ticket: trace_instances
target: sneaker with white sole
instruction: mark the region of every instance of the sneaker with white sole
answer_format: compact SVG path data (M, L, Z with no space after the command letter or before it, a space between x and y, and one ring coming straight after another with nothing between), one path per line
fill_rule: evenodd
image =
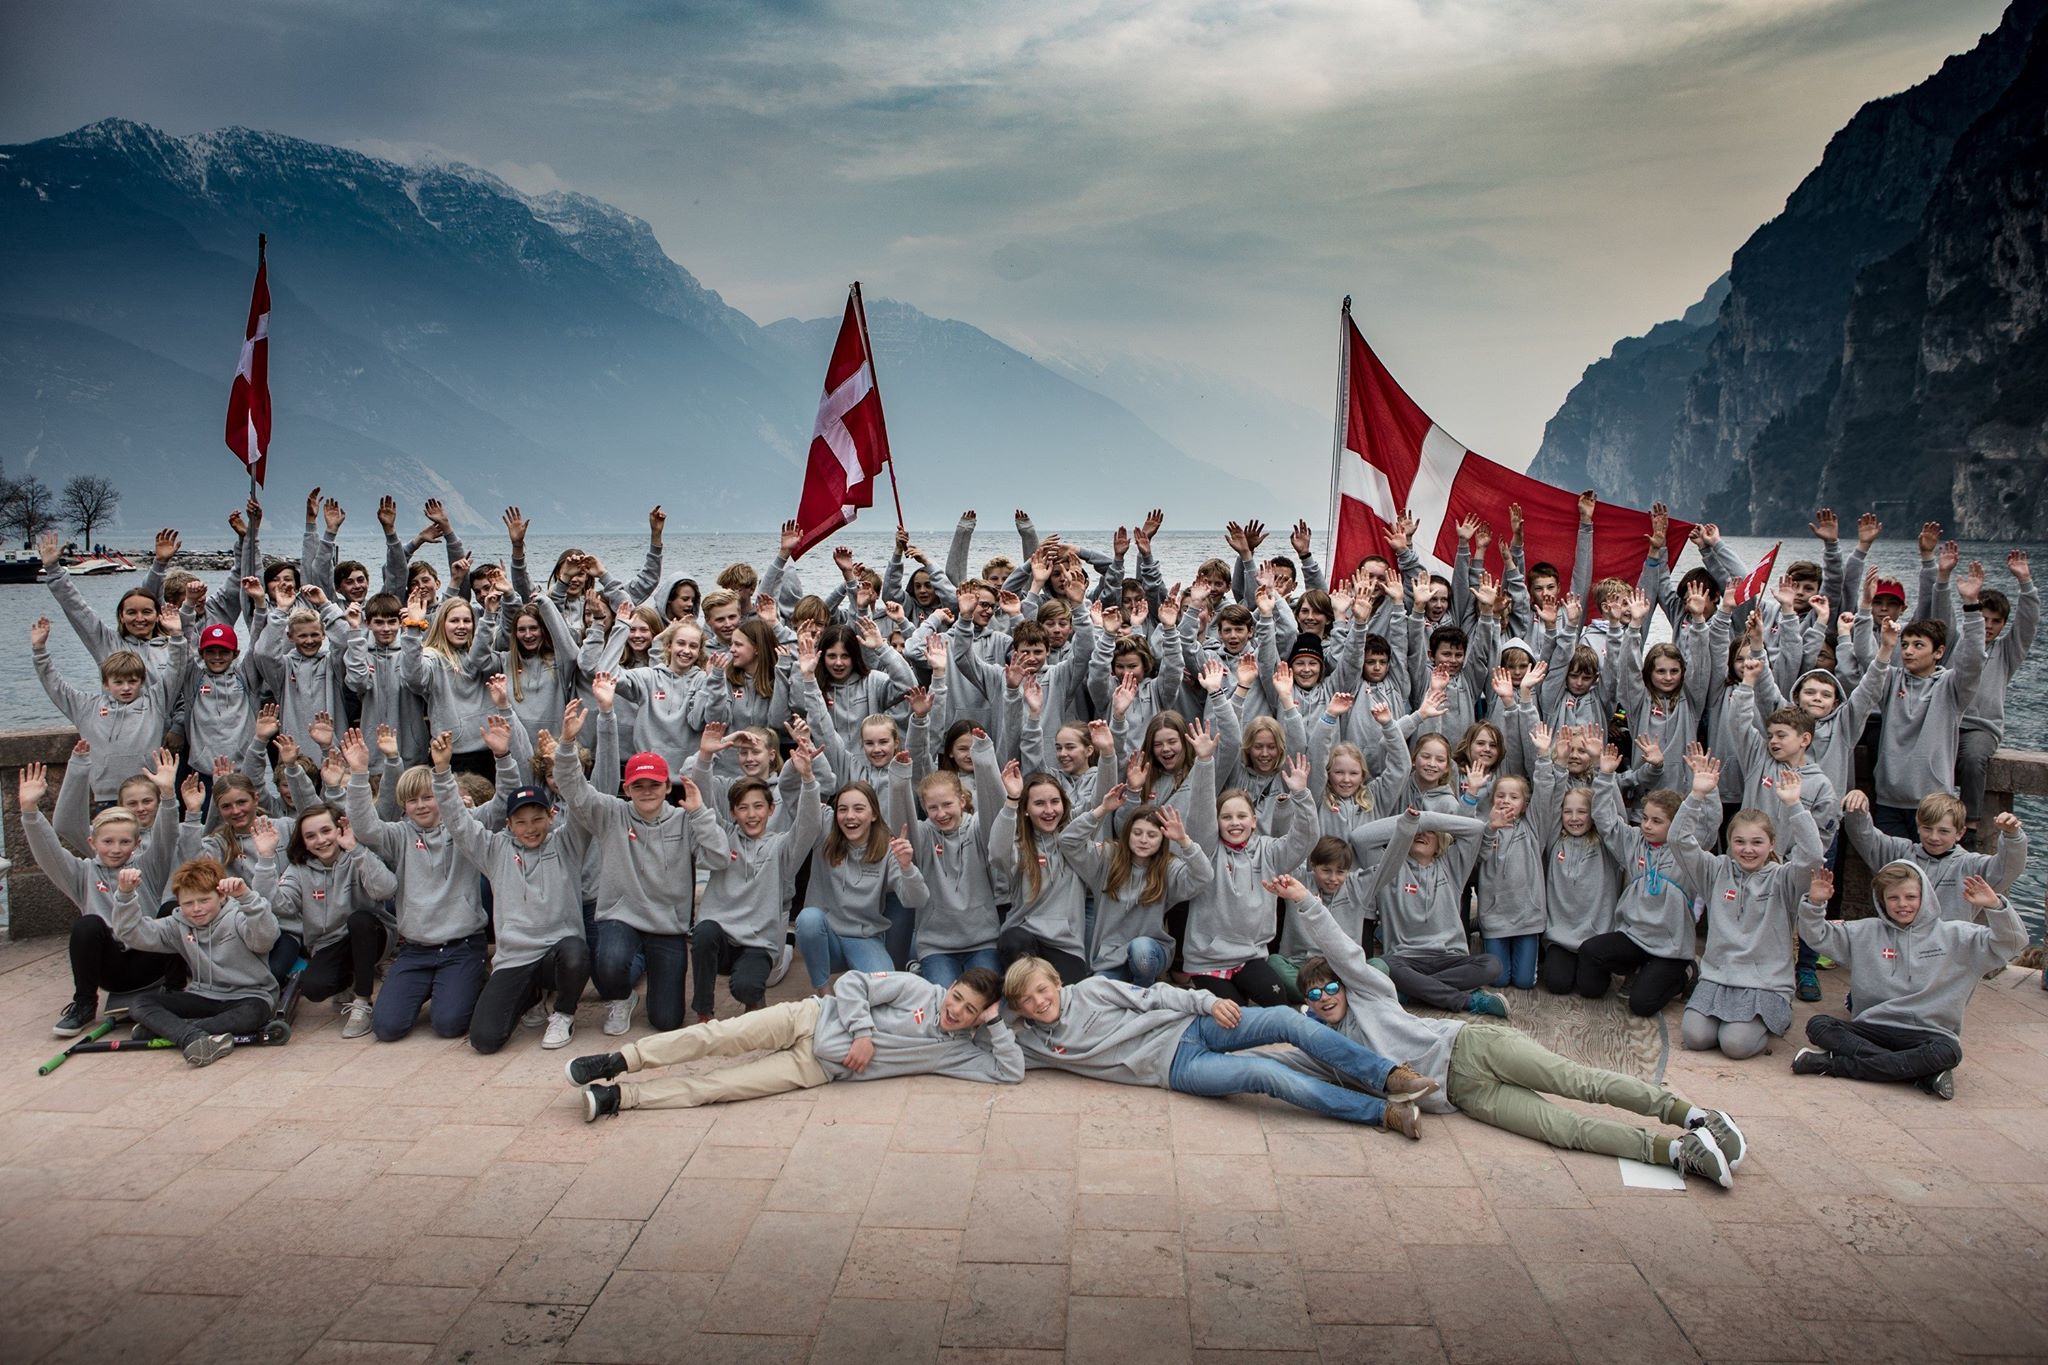
M1676 1151L1676 1165L1681 1174L1698 1175L1712 1180L1723 1188L1732 1188L1733 1178L1732 1171L1726 1155L1707 1130L1703 1127L1688 1131L1678 1144Z
M520 1022L522 1027L531 1028L541 1027L547 1023L549 1018L549 1012L544 1002L537 1002L522 1015Z
M1712 1137L1728 1161L1731 1170L1739 1169L1746 1155L1747 1146L1745 1137L1730 1115L1724 1111L1709 1109L1704 1111L1704 1117L1697 1123L1688 1125L1689 1129L1705 1129Z
M1952 1101L1955 1093L1953 1069L1946 1069L1934 1075L1922 1078L1916 1082L1917 1086L1927 1093L1943 1101Z
M546 1019L546 1030L540 1046L546 1051L561 1048L570 1042L573 1034L574 1022L570 1015L559 1013L550 1013Z
M793 948L786 940L781 947L775 964L768 975L766 985L771 988L781 982L787 974L793 962Z
M344 1039L355 1039L369 1034L372 1026L372 1002L358 997L349 1003L340 1036Z
M226 1055L234 1048L234 1037L228 1034L203 1035L186 1044L182 1049L185 1060L192 1067L204 1067Z
M625 998L608 1003L605 1021L601 1031L608 1036L623 1035L631 1029L633 1016L638 1000L637 992L630 992Z
M343 991L330 998L329 1002L335 1014L340 1015L345 1014L356 997L352 991Z
M602 1117L615 1117L620 1111L622 1097L618 1086L602 1084L592 1084L584 1090L585 1122L593 1122Z

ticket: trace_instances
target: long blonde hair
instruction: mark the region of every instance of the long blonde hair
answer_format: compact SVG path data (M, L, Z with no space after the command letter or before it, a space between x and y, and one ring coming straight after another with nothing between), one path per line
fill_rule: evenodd
M451 597L442 603L436 612L424 642L424 650L434 654L450 665L460 665L460 654L447 638L447 623L451 614L458 608L471 613L473 633L479 629L475 610L467 600L457 597Z
M1325 758L1325 781L1323 795L1324 804L1331 811L1339 811L1347 798L1360 812L1369 812L1374 808L1370 785L1372 774L1360 747L1350 742L1340 742L1332 745ZM1348 758L1358 765L1361 776L1359 788L1351 797L1345 798L1334 792L1328 772L1338 758Z

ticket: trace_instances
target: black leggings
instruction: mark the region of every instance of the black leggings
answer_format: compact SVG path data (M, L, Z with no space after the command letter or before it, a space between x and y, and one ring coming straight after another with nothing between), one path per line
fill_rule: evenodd
M168 987L181 987L185 981L184 961L178 955L132 950L119 942L109 921L96 915L81 915L69 933L69 957L76 1000L98 1009L98 992L117 993L133 991L162 982Z
M1038 957L1052 964L1058 973L1063 985L1072 985L1089 978L1093 973L1087 961L1080 957L1046 944L1020 926L1000 932L997 941L997 952L1001 970L1006 971L1011 964L1023 957Z
M1197 974L1190 977L1188 989L1208 991L1219 998L1254 1007L1286 1006L1287 1000L1287 984L1265 958L1255 958L1247 962L1228 978Z
M1543 944L1538 979L1541 990L1554 995L1568 995L1576 992L1579 966L1579 952L1547 941Z
M1627 1000L1631 1013L1642 1018L1656 1014L1685 991L1691 960L1653 957L1621 931L1591 937L1580 946L1576 985L1579 995L1593 1000L1606 997L1614 976L1635 972Z
M328 999L349 988L365 1002L374 996L377 968L387 947L387 927L373 912L365 909L351 912L345 937L314 951L300 977L300 998L316 1001Z
M573 1015L591 970L591 949L580 936L557 940L543 956L526 964L494 969L484 983L469 1022L468 1041L475 1052L488 1055L501 1049L518 1025L519 1017L542 997L545 988L555 990L555 1012Z

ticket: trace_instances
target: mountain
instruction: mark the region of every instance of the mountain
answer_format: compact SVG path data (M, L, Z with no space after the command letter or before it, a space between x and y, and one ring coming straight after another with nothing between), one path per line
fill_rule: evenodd
M276 439L270 469L282 496L317 482L360 509L388 490L407 502L440 496L460 523L481 528L515 500L559 530L601 529L637 520L647 503L664 501L680 530L772 526L793 509L836 319L760 327L668 257L646 222L584 194L524 195L490 174L459 164L404 166L349 150L237 127L185 138L111 118L56 138L0 148L0 355L0 464L53 481L88 470L155 493L126 502L137 522L213 523L241 491L219 433L259 229L270 234ZM1176 488L1189 516L1224 517L1258 491L1199 464L1114 402L1074 385L970 326L871 301L870 319L912 519L945 524L977 487L1046 483L1063 488ZM1027 477L988 481L984 468Z
M1818 166L1733 256L1726 297L1706 330L1666 333L1668 344L1617 355L1602 387L1640 400L1601 407L1583 380L1552 422L1538 471L1605 470L1617 484L1757 534L1799 529L1819 502L1941 520L1965 536L2004 537L2039 523L2041 458L2048 441L2048 387L2041 380L2044 262L2040 197L2048 102L2042 49L2048 0L2014 0L1995 30L1912 89L1868 103L1831 140Z

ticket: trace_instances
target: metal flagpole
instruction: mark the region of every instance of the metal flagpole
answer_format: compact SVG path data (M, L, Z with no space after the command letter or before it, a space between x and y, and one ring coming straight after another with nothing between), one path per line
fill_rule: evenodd
M869 366L873 391L877 399L877 420L886 448L888 444L884 406L880 397L878 371L875 348L870 338L860 283L856 280L851 287L864 350ZM893 450L891 446L887 463L891 481L892 497L895 507L898 530L906 529L894 467Z
M1347 295L1343 300L1340 318L1339 363L1329 498L1329 519L1325 562L1334 571L1337 559L1337 536L1340 507L1339 487L1341 463L1346 453L1346 439L1348 424L1349 346L1352 299Z

